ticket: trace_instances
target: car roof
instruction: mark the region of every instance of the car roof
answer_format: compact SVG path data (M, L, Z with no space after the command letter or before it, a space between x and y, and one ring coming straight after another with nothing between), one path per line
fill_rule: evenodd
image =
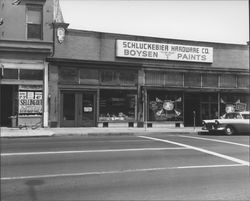
M250 114L250 111L237 111L233 112L226 113L228 114L238 114L236 113L245 114Z
M250 114L250 111L243 111L241 112L238 113L245 114Z

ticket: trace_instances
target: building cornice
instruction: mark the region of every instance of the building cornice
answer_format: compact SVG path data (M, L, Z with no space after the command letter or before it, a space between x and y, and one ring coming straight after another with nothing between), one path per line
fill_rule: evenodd
M87 60L69 59L61 58L47 57L46 60L47 61L53 64L55 64L61 66L73 66L92 66L113 67L142 68L145 70L151 70L155 71L160 70L167 70L183 72L190 72L191 69L193 71L191 72L212 73L223 73L223 74L227 73L232 74L230 73L243 74L249 74L249 69L244 69L220 67L212 67L196 66L188 65L190 66L185 65L169 64L164 65L154 64L148 64L132 62L127 62L107 61Z
M53 49L53 42L35 41L27 41L9 40L1 40L0 43L0 52L24 52L22 53L28 52L44 54L51 54Z

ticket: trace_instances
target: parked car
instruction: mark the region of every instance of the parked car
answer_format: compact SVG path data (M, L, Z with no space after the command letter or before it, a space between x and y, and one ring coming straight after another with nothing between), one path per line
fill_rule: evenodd
M203 124L202 130L208 130L209 133L217 133L222 132L228 135L232 135L238 133L250 133L250 113L249 111L246 111L242 112L233 112L227 113L224 115L219 119L207 120L203 120L202 124Z

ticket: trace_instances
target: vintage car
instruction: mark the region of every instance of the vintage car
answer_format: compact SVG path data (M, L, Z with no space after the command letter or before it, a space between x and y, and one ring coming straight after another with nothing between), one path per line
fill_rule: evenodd
M232 135L238 133L250 133L250 113L249 111L246 111L242 112L233 112L227 113L224 115L219 119L207 120L203 120L202 124L203 124L202 130L206 130L210 133L217 133L222 132L228 135Z

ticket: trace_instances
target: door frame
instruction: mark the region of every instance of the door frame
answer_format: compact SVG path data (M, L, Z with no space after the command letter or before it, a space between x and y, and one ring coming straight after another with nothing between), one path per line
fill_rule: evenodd
M79 127L96 127L97 125L97 93L94 91L81 91L76 94L77 99L76 110L76 114L77 118L76 119L76 126ZM90 122L90 125L88 121L86 123L82 120L84 116L83 111L83 100L85 100L84 98L84 94L87 94L92 96L93 100L92 102L93 106L92 108L93 118Z
M82 105L82 101L83 95L81 94L87 93L92 94L94 98L93 103L94 108L92 109L94 110L93 125L90 127L96 127L97 125L97 91L95 90L61 90L60 93L60 104L59 109L60 107L59 117L60 127L84 127L84 124L83 124L79 122L83 122L79 120L82 119L82 111L81 109ZM74 94L75 100L75 104L74 111L75 109L74 116L74 120L64 120L63 115L64 107L63 109L64 100L63 95L69 93Z

